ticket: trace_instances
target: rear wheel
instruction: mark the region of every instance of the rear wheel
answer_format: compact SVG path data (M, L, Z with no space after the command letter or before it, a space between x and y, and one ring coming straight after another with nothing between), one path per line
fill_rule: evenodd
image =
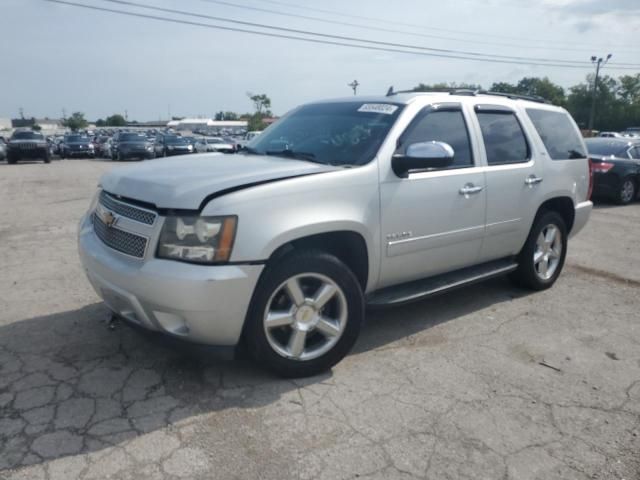
M635 199L637 191L635 182L632 178L626 177L621 182L618 193L616 198L616 202L621 205L625 205L631 203Z
M536 219L525 244L518 257L519 268L509 276L517 285L536 290L543 290L551 287L555 282L560 274L564 264L567 250L567 228L562 216L555 212L550 211L540 214Z
M301 377L315 375L331 368L347 354L356 341L364 318L364 299L362 290L354 274L336 257L321 251L294 252L268 267L256 288L247 318L245 337L250 352L256 360L282 377Z
M49 152L47 152L43 158L44 163L51 163L51 157Z
M16 156L9 154L7 157L7 162L10 164L16 164L18 159L17 158Z

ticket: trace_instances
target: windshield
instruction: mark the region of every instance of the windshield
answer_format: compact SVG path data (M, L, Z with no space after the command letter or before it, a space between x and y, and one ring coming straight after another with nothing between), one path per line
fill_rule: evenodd
M147 141L147 137L145 135L139 134L130 133L120 134L120 141L123 142L145 142Z
M363 165L372 160L402 109L402 105L389 103L338 102L316 104L300 107L281 119L251 141L246 148L250 153L278 155L302 158L323 164L340 165Z
M620 142L606 141L602 141L591 139L586 139L585 141L589 154L597 155L625 157L628 146L625 144Z
M78 135L70 135L65 138L65 142L71 143L88 142L89 141L88 137L86 137Z
M224 142L220 139L206 139L206 143L209 144L220 144Z
M187 143L184 138L176 136L166 136L165 139L165 143L168 144L173 144L182 145Z
M15 132L12 137L12 139L23 140L43 140L43 136L42 135L35 132L29 131L23 131L19 132Z

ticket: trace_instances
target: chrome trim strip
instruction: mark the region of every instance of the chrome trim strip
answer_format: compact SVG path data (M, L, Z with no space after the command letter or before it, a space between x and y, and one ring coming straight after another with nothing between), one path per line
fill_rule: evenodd
M386 244L389 246L394 246L396 245L410 243L418 241L431 239L468 232L479 230L483 230L485 228L483 224L482 226L477 226L456 230L422 236L403 239L391 241Z

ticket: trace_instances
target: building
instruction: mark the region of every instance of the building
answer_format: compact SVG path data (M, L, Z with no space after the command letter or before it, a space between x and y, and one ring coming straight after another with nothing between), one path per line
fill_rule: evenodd
M187 130L191 131L198 130L225 129L234 130L247 128L248 122L241 120L234 121L226 120L219 120L221 121L203 118L186 118L181 120L172 120L165 125L169 128L172 128L176 130Z

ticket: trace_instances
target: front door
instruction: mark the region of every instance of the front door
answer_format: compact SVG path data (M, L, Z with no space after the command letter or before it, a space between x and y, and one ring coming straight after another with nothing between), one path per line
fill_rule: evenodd
M454 150L454 161L452 166L442 169L409 173L407 178L390 177L381 182L381 233L383 246L379 287L384 287L410 280L422 278L477 263L484 235L486 196L484 171L476 163L464 114L459 104L447 104L427 107L418 114L400 138L397 153L404 153L408 145L419 142L440 141L449 144Z

